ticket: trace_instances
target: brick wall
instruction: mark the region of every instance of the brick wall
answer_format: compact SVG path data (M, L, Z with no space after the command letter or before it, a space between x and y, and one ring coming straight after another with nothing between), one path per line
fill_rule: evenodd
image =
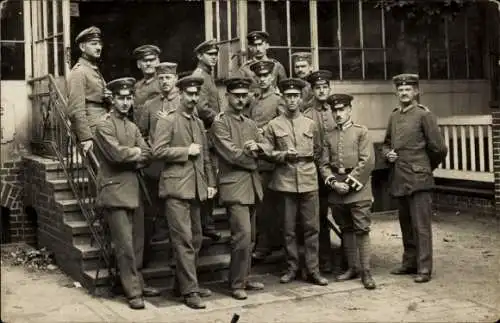
M24 167L24 162L20 159L18 160L8 161L1 164L0 173L0 205L7 210L6 214L2 214L2 218L8 215L9 217L8 221L9 223L10 242L18 242L23 241L29 243L34 243L36 240L36 229L34 224L24 210L23 197ZM8 219L2 219L5 221Z
M495 189L495 210L497 215L500 215L500 111L497 106L497 108L491 110L492 114L493 128L493 161L494 167Z

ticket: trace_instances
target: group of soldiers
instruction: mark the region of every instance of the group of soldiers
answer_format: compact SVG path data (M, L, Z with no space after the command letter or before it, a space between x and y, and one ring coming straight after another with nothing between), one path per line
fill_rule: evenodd
M227 108L221 111L223 101L211 75L218 60L218 46L215 40L204 41L194 49L199 64L193 72L178 73L176 63L159 61L161 49L153 45L143 45L132 51L145 78L137 82L133 77L124 77L106 83L97 68L103 45L99 27L89 27L75 38L82 55L68 77L68 114L84 153L92 150L99 159L97 205L105 210L122 286L131 308L144 309L143 296L158 296L160 291L145 285L140 270L148 261L148 243L153 239L170 239L175 263L174 291L190 308L201 309L207 307L201 298L211 296L211 290L199 287L197 275L198 255L204 235L216 241L221 238L214 226L212 215L215 200L226 208L231 232L231 259L229 271L229 286L234 299L247 299L247 290L261 290L265 286L260 282L249 279L252 261L264 260L273 250L285 247L286 271L280 279L281 284L297 279L299 271L303 271L311 283L324 286L329 282L322 274L332 272L328 212L329 208L340 230L348 269L335 280L342 281L360 277L365 289L375 289L376 285L370 271L370 210L373 201L370 178L375 162L374 149L366 127L353 122L351 116L353 96L331 92L331 72L324 70L313 71L310 53L300 52L293 54L295 78L288 78L282 64L267 55L269 34L261 30L248 33L248 49L251 57L235 75L225 80ZM415 282L430 281L432 269L431 213L430 189L433 184L432 171L447 153L433 114L418 102L418 75L402 74L394 77L400 107L392 111L383 147L384 155L391 166L391 193L400 199L400 218L404 247L403 264L393 274L416 274ZM145 205L140 190L138 172L146 184L153 205ZM302 262L299 249L304 249Z

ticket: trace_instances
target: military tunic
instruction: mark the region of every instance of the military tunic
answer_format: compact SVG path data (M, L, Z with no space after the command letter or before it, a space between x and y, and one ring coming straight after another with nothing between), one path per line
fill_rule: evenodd
M212 126L213 142L215 151L219 158L219 165L218 182L220 201L228 209L232 240L231 247L230 282L232 289L244 289L250 272L251 262L251 254L255 241L255 224L254 205L260 202L263 197L263 191L258 171L257 158L248 154L244 150L244 143L250 140L255 140L262 149L269 151L270 147L263 145L263 136L259 133L256 123L240 114L236 114L229 109L217 116Z
M420 274L432 274L432 200L430 191L434 185L434 181L432 172L446 156L447 148L441 134L434 115L424 105L413 105L406 108L399 108L394 110L390 117L383 146L383 152L385 157L393 148L399 157L390 166L390 193L399 198L399 218L403 239L404 250L402 264L403 268L417 269Z
M135 210L139 205L139 187L137 175L137 162L150 157L151 151L143 139L137 127L126 118L113 111L97 124L95 140L97 146L96 153L100 166L98 174L98 192L95 204L108 210L107 221L110 228L111 238L114 245L121 281L127 296L131 298L142 295L143 282L142 276L137 269L142 262L143 252L144 219L135 214Z
M153 77L148 79L143 78L135 84L134 103L133 119L136 124L138 120L140 120L142 112L143 112L145 103L150 100L162 94L158 80L156 77Z
M205 131L202 121L192 114L185 112L182 106L177 109L171 110L167 116L159 119L155 130L153 146L153 158L164 162L164 167L160 176L159 191L159 197L166 198L165 211L176 262L176 278L182 295L198 292L198 283L196 269L198 253L201 247L202 235L200 212L200 202L207 199L208 187L215 187L215 180L209 155ZM200 144L202 148L199 155L195 157L189 156L188 150L192 143Z
M201 87L199 95L198 109L197 112L199 117L203 122L206 128L210 127L215 117L221 110L222 104L221 100L219 96L218 90L214 80L212 76L212 70L207 66L201 63L199 63L196 69L193 71L192 76L202 77L204 81Z
M296 234L296 225L298 218L302 223L305 252L304 251L306 269L310 275L318 272L318 252L319 245L318 241L319 221L318 176L315 161L318 161L321 152L319 132L315 122L300 113L294 117L288 117L285 113L270 121L264 132L264 136L268 144L272 146L274 150L269 157L276 162L276 168L272 176L269 187L282 195L284 218L284 235L288 272L296 272L299 268L299 258ZM293 147L298 154L297 161L292 162L287 159L287 151Z
M96 125L99 121L106 113L104 94L106 83L97 66L81 56L78 61L74 66L70 72L67 79L68 101L68 109L67 113L79 141L84 141L92 139L94 130Z
M280 62L275 59L269 58L264 59L270 60L275 63L272 73L274 80L273 86L274 84L275 88L279 82L287 78L286 71L284 67ZM259 60L255 59L250 59L241 66L239 71L242 77L246 77L250 78L254 80L253 87L257 87L257 81L255 73L250 69L250 65Z
M180 93L177 88L173 88L170 93L165 95L161 94L147 101L144 105L143 112L138 120L137 124L143 136L153 143L153 137L157 122L159 118L159 113L167 113L171 111L176 109L180 104Z

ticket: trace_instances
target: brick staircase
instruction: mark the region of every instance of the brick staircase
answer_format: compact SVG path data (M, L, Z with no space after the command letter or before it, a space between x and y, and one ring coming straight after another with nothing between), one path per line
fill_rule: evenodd
M67 274L87 288L92 289L93 285L100 286L106 285L108 273L106 269L102 268L99 259L99 250L97 246L91 244L91 235L89 227L74 196L64 172L57 161L32 155L24 158L24 164L26 172L25 183L25 204L34 208L38 216L38 231L37 235L39 247L45 247L54 252L57 265ZM224 209L216 209L214 216L216 227L224 237L215 243L208 238L204 238L200 256L198 269L200 281L205 282L226 279L230 257L230 235L227 218ZM169 242L157 242L152 244L152 261L148 267L142 270L144 277L151 285L161 287L171 287L174 273L171 266L172 262L170 253ZM85 179L81 179L81 186L89 182ZM97 268L100 268L98 281L96 281Z

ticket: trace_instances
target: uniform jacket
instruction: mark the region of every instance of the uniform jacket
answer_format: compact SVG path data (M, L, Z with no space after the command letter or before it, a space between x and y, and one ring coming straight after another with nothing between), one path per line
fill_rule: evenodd
M308 81L304 79L304 80L306 83L305 87L302 90L302 106L301 110L304 111L308 108L314 99L314 96L313 91L311 85Z
M318 178L315 161L319 161L321 151L320 144L319 132L315 122L299 113L296 117L290 118L284 114L270 121L264 132L265 142L274 148L270 158L276 163L276 167L269 185L270 189L283 192L293 192L298 193L309 192L318 190ZM302 160L295 162L289 162L285 160L287 151L291 148L295 148ZM307 157L311 161L304 161Z
M344 195L340 195L332 190L328 197L329 203L338 203L345 204L362 201L372 200L371 175L375 165L375 161L373 144L369 138L368 131L366 127L352 123L352 121L348 121L344 125L337 127L326 135L320 163L320 170L323 180L332 175L336 176L338 181L343 179L334 170L341 168L352 169L349 175L353 177L365 186L358 192L352 191Z
M106 83L98 68L99 67L81 56L78 61L73 67L69 74L67 79L68 101L68 109L67 114L72 124L77 136L80 141L85 141L93 138L93 134L91 128L95 128L96 125L107 112L104 106L104 92Z
M274 77L274 81L273 85L276 87L279 82L287 78L286 72L284 66L280 62L275 59L269 58L265 58L268 60L273 61L275 65L273 69L272 73ZM257 88L257 81L256 77L254 73L250 68L251 64L257 61L256 59L250 59L241 66L239 71L242 77L246 77L250 78L254 80L253 88Z
M100 166L98 174L98 190L96 204L102 207L131 208L137 208L139 204L139 186L137 176L137 164L142 154L150 158L151 152L149 147L145 142L142 137L137 126L126 118L119 115L112 111L100 121L96 128L95 142L97 146L96 153Z
M167 95L160 94L152 99L148 100L145 104L139 120L138 120L137 124L143 136L151 145L154 140L153 138L157 122L159 118L159 113L163 112L167 113L178 108L180 104L180 96L178 88L173 88L171 92ZM144 173L149 176L158 179L163 168L163 163L160 161L154 161L144 169Z
M193 76L202 77L204 81L201 87L199 96L198 107L198 116L203 122L206 128L209 128L215 117L221 110L222 103L219 96L217 88L211 73L212 73L211 69L205 65L200 62L197 67L192 74Z
M215 187L215 180L208 151L207 140L203 124L201 120L192 114L185 113L183 108L179 107L178 109L171 110L167 116L159 119L155 130L153 146L153 158L164 162L163 170L160 176L159 193L160 198L171 197L181 199L198 199L202 201L207 199L207 193L208 187ZM199 156L193 157L188 156L188 148L191 143L196 143L202 145L202 150Z
M143 78L135 84L134 105L134 112L133 114L134 122L137 122L140 118L144 108L145 103L150 100L162 94L157 78L155 77L146 80Z
M244 143L250 140L256 141L262 150L270 152L271 148L263 143L264 139L258 130L256 123L250 119L242 115L236 115L229 109L217 116L211 128L215 152L219 157L218 162L219 169L218 176L219 194L221 203L237 203L245 205L255 204L262 199L263 191L258 171L258 167L257 158L247 154L244 150Z
M315 99L311 100L302 114L307 117L315 121L319 131L320 135L320 139L322 143L324 142L327 134L332 131L336 128L336 123L333 117L333 115L329 106L326 102L323 103Z
M386 156L389 151L393 149L399 156L395 163L391 163L390 184L390 191L392 195L397 196L411 195L413 192L432 189L434 181L432 172L441 162L446 156L447 152L447 148L444 141L437 124L436 117L431 113L427 107L420 105L414 105L405 110L399 108L394 110L390 116L386 133L383 145L383 155Z

